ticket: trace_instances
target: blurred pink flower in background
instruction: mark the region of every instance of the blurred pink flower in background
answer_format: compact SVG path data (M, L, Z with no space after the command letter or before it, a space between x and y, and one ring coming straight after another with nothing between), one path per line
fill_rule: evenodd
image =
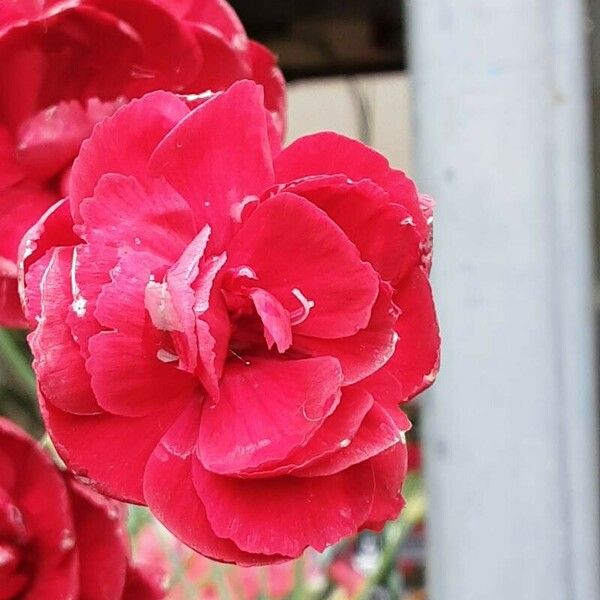
M305 589L315 591L322 587L325 581L310 553L305 554L299 571L295 561L261 567L251 567L225 566L214 562L194 552L178 541L172 535L156 522L149 522L139 533L136 540L136 561L146 569L161 576L168 584L167 600L218 600L222 597L219 593L219 586L224 586L231 600L257 600L265 593L270 600L282 600L293 591L298 573L302 576Z

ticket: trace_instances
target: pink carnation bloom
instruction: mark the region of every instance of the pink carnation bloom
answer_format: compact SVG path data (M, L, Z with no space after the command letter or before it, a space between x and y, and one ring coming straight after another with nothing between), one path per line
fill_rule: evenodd
M7 420L0 418L0 600L159 600L165 594L148 574L130 564L128 543L124 527L122 506L77 483L72 477L58 470L32 439Z
M173 93L155 92L127 105L97 126L74 163L69 199L54 206L24 238L21 251L28 314L37 327L30 337L44 418L64 462L108 495L149 506L158 519L187 544L208 557L246 565L276 562L299 556L307 546L320 551L344 537L396 517L403 504L400 492L406 469L405 431L411 426L398 405L432 384L439 363L439 336L428 277L431 252L430 205L422 203L413 183L380 155L360 143L330 132L304 137L282 151L260 87L245 80L191 108Z
M268 50L248 38L236 14L224 0L0 0L0 325L22 327L26 325L18 300L16 278L16 254L20 238L48 207L61 197L68 184L68 172L83 140L89 136L95 124L112 113L127 100L153 90L164 89L186 94L222 90L239 79L253 79L265 86L267 106L273 113L280 131L284 128L285 90L283 78Z

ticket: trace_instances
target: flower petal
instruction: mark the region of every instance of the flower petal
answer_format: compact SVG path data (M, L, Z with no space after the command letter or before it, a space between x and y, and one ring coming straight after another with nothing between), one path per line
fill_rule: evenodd
M122 250L147 251L172 262L176 261L196 233L193 215L187 203L163 180L153 180L144 187L134 177L117 174L108 174L101 177L95 189L93 196L83 201L79 210L84 223L80 228L81 235L89 244L100 244L117 248Z
M104 414L89 416L77 416L58 410L39 393L40 406L47 429L60 456L74 473L90 483L103 494L131 503L145 504L142 489L143 474L147 462L159 441L177 417L181 409L179 403L172 403L159 412L145 417L133 418ZM135 445L131 443L132 439L136 440Z
M11 134L7 128L0 124L0 191L7 189L18 183L24 178L25 174L22 168L16 159L14 141Z
M353 336L335 339L321 339L304 335L294 335L294 348L311 356L333 356L339 360L344 376L344 385L348 385L358 382L384 366L393 355L396 344L397 335L394 331L394 325L398 318L398 310L391 301L392 291L388 285L381 283L380 292L373 308L370 320L366 328L361 330Z
M392 169L384 156L360 142L332 132L323 132L300 138L281 152L275 160L276 183L284 183L311 176L327 174L331 175L343 174L354 180L369 179L391 194L393 201L405 207L413 218L418 232L424 243L429 237L429 227L421 209L419 199L414 183L400 171Z
M19 245L23 236L57 200L54 195L37 184L32 182L24 182L9 189L0 191L0 256L16 263Z
M148 462L144 479L144 496L152 512L169 530L190 547L206 556L225 562L232 562L242 565L252 565L281 560L281 556L263 556L243 552L231 541L216 536L206 517L205 508L193 485L192 474L193 449L197 439L200 416L200 408L198 403L192 403L163 438Z
M292 333L291 322L289 313L273 295L266 291L259 288L250 292L250 297L263 324L265 337L269 350L275 344L279 352L284 353L292 344Z
M125 532L123 530L123 509L114 501L108 499L72 480L68 480L74 519L79 563L80 597L89 600L114 600L120 598L124 588L128 561Z
M3 488L12 498L20 512L28 534L36 542L37 558L33 579L29 585L27 597L57 600L69 597L78 597L78 562L75 547L75 533L68 492L62 476L50 460L37 446L33 440L29 438L13 424L7 420L0 418L0 446L2 455L18 469L18 477L14 478L12 487L7 480L2 482Z
M79 205L86 197L91 197L101 176L107 173L116 173L133 176L143 183L147 179L148 159L160 141L189 111L185 103L175 95L160 90L149 94L138 100L133 100L110 117L96 126L90 138L83 143L78 156L73 165L70 182L70 196L71 210L76 222L81 222L79 214Z
M235 84L224 93L215 95L179 122L154 151L150 165L151 171L157 176L163 176L191 204L199 225L209 224L212 230L211 245L215 253L221 252L232 235L235 224L231 214L232 206L250 196L258 195L273 183L272 162L267 123L268 116L263 104L263 93L260 87L249 81L243 81Z
M37 222L23 235L18 248L18 279L19 291L30 323L35 325L35 318L41 314L39 291L41 278L49 261L52 249L56 247L78 245L82 240L73 233L71 217L67 200L62 200L49 207L39 218ZM39 263L46 262L40 267ZM35 274L29 272L34 270Z
M154 570L145 569L130 565L127 571L125 586L121 600L164 600L164 582L160 581Z
M355 436L365 417L373 405L373 399L369 393L358 387L342 387L342 396L339 404L334 412L324 421L322 425L305 446L300 447L295 450L276 467L255 470L250 473L244 473L249 477L260 477L289 474L312 464L329 455L337 452L347 444Z
M228 248L228 265L234 267L250 266L258 277L257 285L273 294L292 315L303 307L300 296L313 306L306 306L302 320L294 326L294 334L313 335L320 338L338 338L352 335L369 324L372 309L378 294L379 278L370 265L361 261L357 249L329 217L309 202L294 194L282 193L263 202L249 216Z
M18 283L16 277L0 277L0 326L11 328L26 328L28 324L28 320L24 316L18 292Z
M111 272L111 282L103 286L102 290L98 297L95 312L95 316L102 325L107 328L141 338L150 317L145 306L146 288L149 282L162 280L167 270L168 266L165 260L149 252L143 251L138 252L132 251L124 255Z
M219 31L232 43L237 42L243 46L246 36L244 28L235 10L224 0L193 0L188 2L189 6L186 18L191 21L206 24Z
M419 265L421 260L421 239L416 230L412 216L403 206L391 202L390 194L368 179L354 182L342 176L321 176L297 181L284 188L309 200L326 212L329 216L344 232L357 247L363 260L368 261L385 281L397 281Z
M64 101L36 113L21 124L17 132L16 146L19 161L29 176L41 181L49 179L68 167L77 155L81 144L90 135L95 124L105 116L108 116L124 103L123 99L112 102L102 103L97 100L85 105L76 100Z
M405 503L401 495L401 488L406 476L407 462L406 444L399 443L388 450L373 458L369 461L373 468L375 480L375 487L374 500L368 520L363 526L363 528L380 531L389 520L396 519Z
M295 361L286 361L252 358L247 363L233 362L226 366L220 385L220 400L215 406L205 405L200 426L198 445L198 455L205 468L216 473L234 474L281 460L296 448L305 444L337 406L340 396L341 373L337 361L328 357Z
M161 339L154 328L148 326L147 333L143 338L112 331L104 331L92 337L89 344L90 356L86 363L86 367L91 377L91 385L98 403L107 412L124 416L138 417L154 413L173 403L184 404L199 393L197 380L190 374L178 369L175 363L166 363L161 360Z
M355 436L347 440L336 453L328 455L317 462L295 472L295 475L303 477L316 477L333 474L374 457L405 440L404 434L410 427L410 422L405 417L401 428L397 419L393 419L381 405L375 403L362 422L360 427Z
M203 53L188 26L156 3L145 0L88 0L88 3L116 17L125 27L135 32L143 48L143 64L132 65L134 74L136 67L141 73L153 77L132 77L124 88L129 97L135 97L151 90L162 89L181 91L195 80L203 60Z
M250 60L252 67L252 78L258 83L262 85L265 91L265 105L272 113L275 127L278 132L280 137L284 136L286 128L286 113L287 109L286 96L286 83L281 71L277 66L277 58L266 47L250 39L249 46Z
M73 248L58 248L53 251L51 260L42 278L40 286L42 309L40 320L36 330L28 337L34 358L33 366L42 391L48 401L61 410L76 414L94 414L100 412L90 387L89 380L79 346L75 341L66 322L67 315L73 308L74 299L72 289L72 268Z
M193 463L193 475L195 487L206 509L207 518L216 534L233 540L238 547L245 551L267 554L276 553L294 557L299 556L308 545L320 551L346 536L355 533L370 514L374 488L372 468L368 461L332 476L309 478L282 477L267 479L238 479L211 474L196 459Z
M393 297L401 312L396 325L398 340L395 353L385 367L401 384L403 399L410 399L429 387L434 381L439 370L440 354L440 336L431 289L427 276L422 270L416 269L404 281Z

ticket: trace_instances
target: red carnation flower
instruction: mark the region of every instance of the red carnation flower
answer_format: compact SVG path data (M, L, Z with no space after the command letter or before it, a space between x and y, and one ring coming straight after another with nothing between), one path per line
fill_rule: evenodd
M127 540L123 524L123 506L101 496L60 471L29 437L6 419L0 418L0 600L64 600L69 599L104 600L150 600L162 598L164 593L145 573L129 564Z
M397 406L432 383L438 366L439 339L429 283L430 225L413 183L377 153L358 142L329 132L302 138L281 152L260 88L247 80L191 109L175 95L157 91L133 102L96 127L74 164L69 199L56 205L24 239L22 251L28 313L38 324L30 338L46 424L66 464L113 497L146 504L171 531L202 554L224 561L253 564L298 556L307 546L320 550L365 527L377 527L397 515L403 503L399 492L406 469L404 434L410 423Z
M50 205L63 196L68 180L68 170L80 147L98 121L111 114L129 98L138 97L151 90L164 89L186 94L222 90L239 79L253 79L265 86L267 107L273 112L279 131L284 127L285 89L283 78L268 50L248 38L233 9L223 0L1 0L0 5L0 325L21 327L26 325L18 300L16 280L16 253L20 238Z

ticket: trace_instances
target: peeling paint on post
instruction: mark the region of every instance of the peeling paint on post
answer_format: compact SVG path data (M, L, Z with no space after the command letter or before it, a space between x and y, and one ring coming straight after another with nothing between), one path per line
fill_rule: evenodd
M590 600L600 598L598 514L598 400L595 385L598 367L594 339L591 187L585 14L582 0L408 0L417 174L422 189L437 198L434 282L444 341L442 371L432 394L423 402L430 514L429 535L430 597L434 600Z

